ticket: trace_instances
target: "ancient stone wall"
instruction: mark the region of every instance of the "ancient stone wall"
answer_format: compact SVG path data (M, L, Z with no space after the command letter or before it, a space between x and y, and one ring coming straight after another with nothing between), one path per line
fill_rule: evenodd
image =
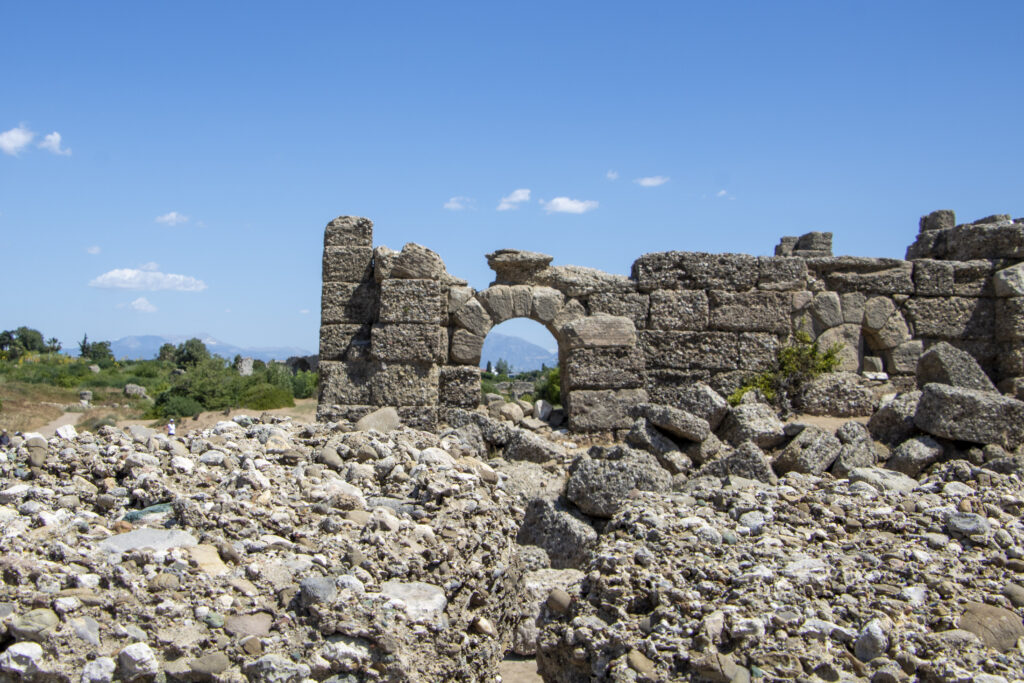
M781 343L801 329L826 345L841 341L843 370L888 374L896 384L911 384L918 357L929 344L944 340L973 354L992 378L1015 390L1024 374L1024 222L997 215L958 227L951 211L939 211L922 218L916 242L908 249L907 260L831 256L830 232L783 238L773 257L672 251L642 255L633 265L630 278L576 266L551 266L551 256L505 249L486 256L497 277L490 287L478 292L448 273L438 254L412 243L399 252L372 245L372 223L366 218L338 217L325 228L318 419L353 421L380 406L395 406L406 424L433 430L449 407L474 408L480 403L479 362L484 337L494 325L520 316L542 323L558 341L563 393L571 430L584 431L628 428L630 407L642 401L673 404L694 380L704 380L726 394L752 373L769 368Z

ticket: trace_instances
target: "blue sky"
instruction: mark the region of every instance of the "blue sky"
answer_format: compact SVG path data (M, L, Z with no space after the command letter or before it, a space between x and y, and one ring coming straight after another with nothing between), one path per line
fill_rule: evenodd
M952 207L964 222L992 213L1024 214L1024 55L1015 36L1024 19L1024 2L280 3L4 2L0 87L0 330L28 324L72 347L79 338L114 339L131 334L208 334L239 345L317 347L322 226L338 214L364 215L376 221L375 242L397 248L413 240L440 252L451 272L482 288L492 280L483 255L499 247L552 253L556 262L626 274L641 253L671 249L770 254L781 235L832 229L837 253L902 257L923 212Z

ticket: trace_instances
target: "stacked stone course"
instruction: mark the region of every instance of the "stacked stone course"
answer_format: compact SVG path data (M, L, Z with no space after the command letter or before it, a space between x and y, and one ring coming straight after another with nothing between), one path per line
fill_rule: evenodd
M475 408L480 401L479 362L484 338L493 326L520 316L542 323L558 341L563 393L571 429L580 432L630 427L632 408L645 402L675 405L688 386L700 379L726 394L752 374L770 367L781 344L801 330L825 346L842 343L841 370L886 372L898 387L911 387L918 359L924 350L942 340L973 355L991 378L1012 392L1024 381L1024 223L999 215L957 226L952 211L938 211L921 218L920 233L904 260L831 255L832 234L819 232L783 238L772 257L673 251L643 255L633 264L630 278L576 266L552 266L550 255L503 249L487 256L497 279L481 292L448 274L439 256L421 245L407 244L400 253L372 245L372 223L365 218L339 217L326 226L324 245L319 420L354 420L380 406L395 406L406 424L433 430L449 408Z

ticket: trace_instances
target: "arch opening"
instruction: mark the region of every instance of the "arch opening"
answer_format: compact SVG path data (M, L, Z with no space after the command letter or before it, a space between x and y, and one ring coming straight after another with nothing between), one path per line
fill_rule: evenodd
M488 396L493 397L487 406L500 403L493 396L501 396L504 401L516 402L524 413L524 419L532 418L556 428L565 420L560 387L559 344L553 334L542 324L524 317L516 317L497 324L488 331L483 344L479 364L481 372L481 394L486 402ZM500 412L501 406L496 404L494 412ZM543 426L538 422L532 422L533 427Z

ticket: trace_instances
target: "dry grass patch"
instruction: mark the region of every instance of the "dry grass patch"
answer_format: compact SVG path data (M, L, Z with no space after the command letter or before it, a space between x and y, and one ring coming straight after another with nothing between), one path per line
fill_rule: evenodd
M12 432L36 430L56 419L64 412L63 407L79 403L76 391L48 385L19 382L0 381L0 400L2 404L0 411L0 427Z

